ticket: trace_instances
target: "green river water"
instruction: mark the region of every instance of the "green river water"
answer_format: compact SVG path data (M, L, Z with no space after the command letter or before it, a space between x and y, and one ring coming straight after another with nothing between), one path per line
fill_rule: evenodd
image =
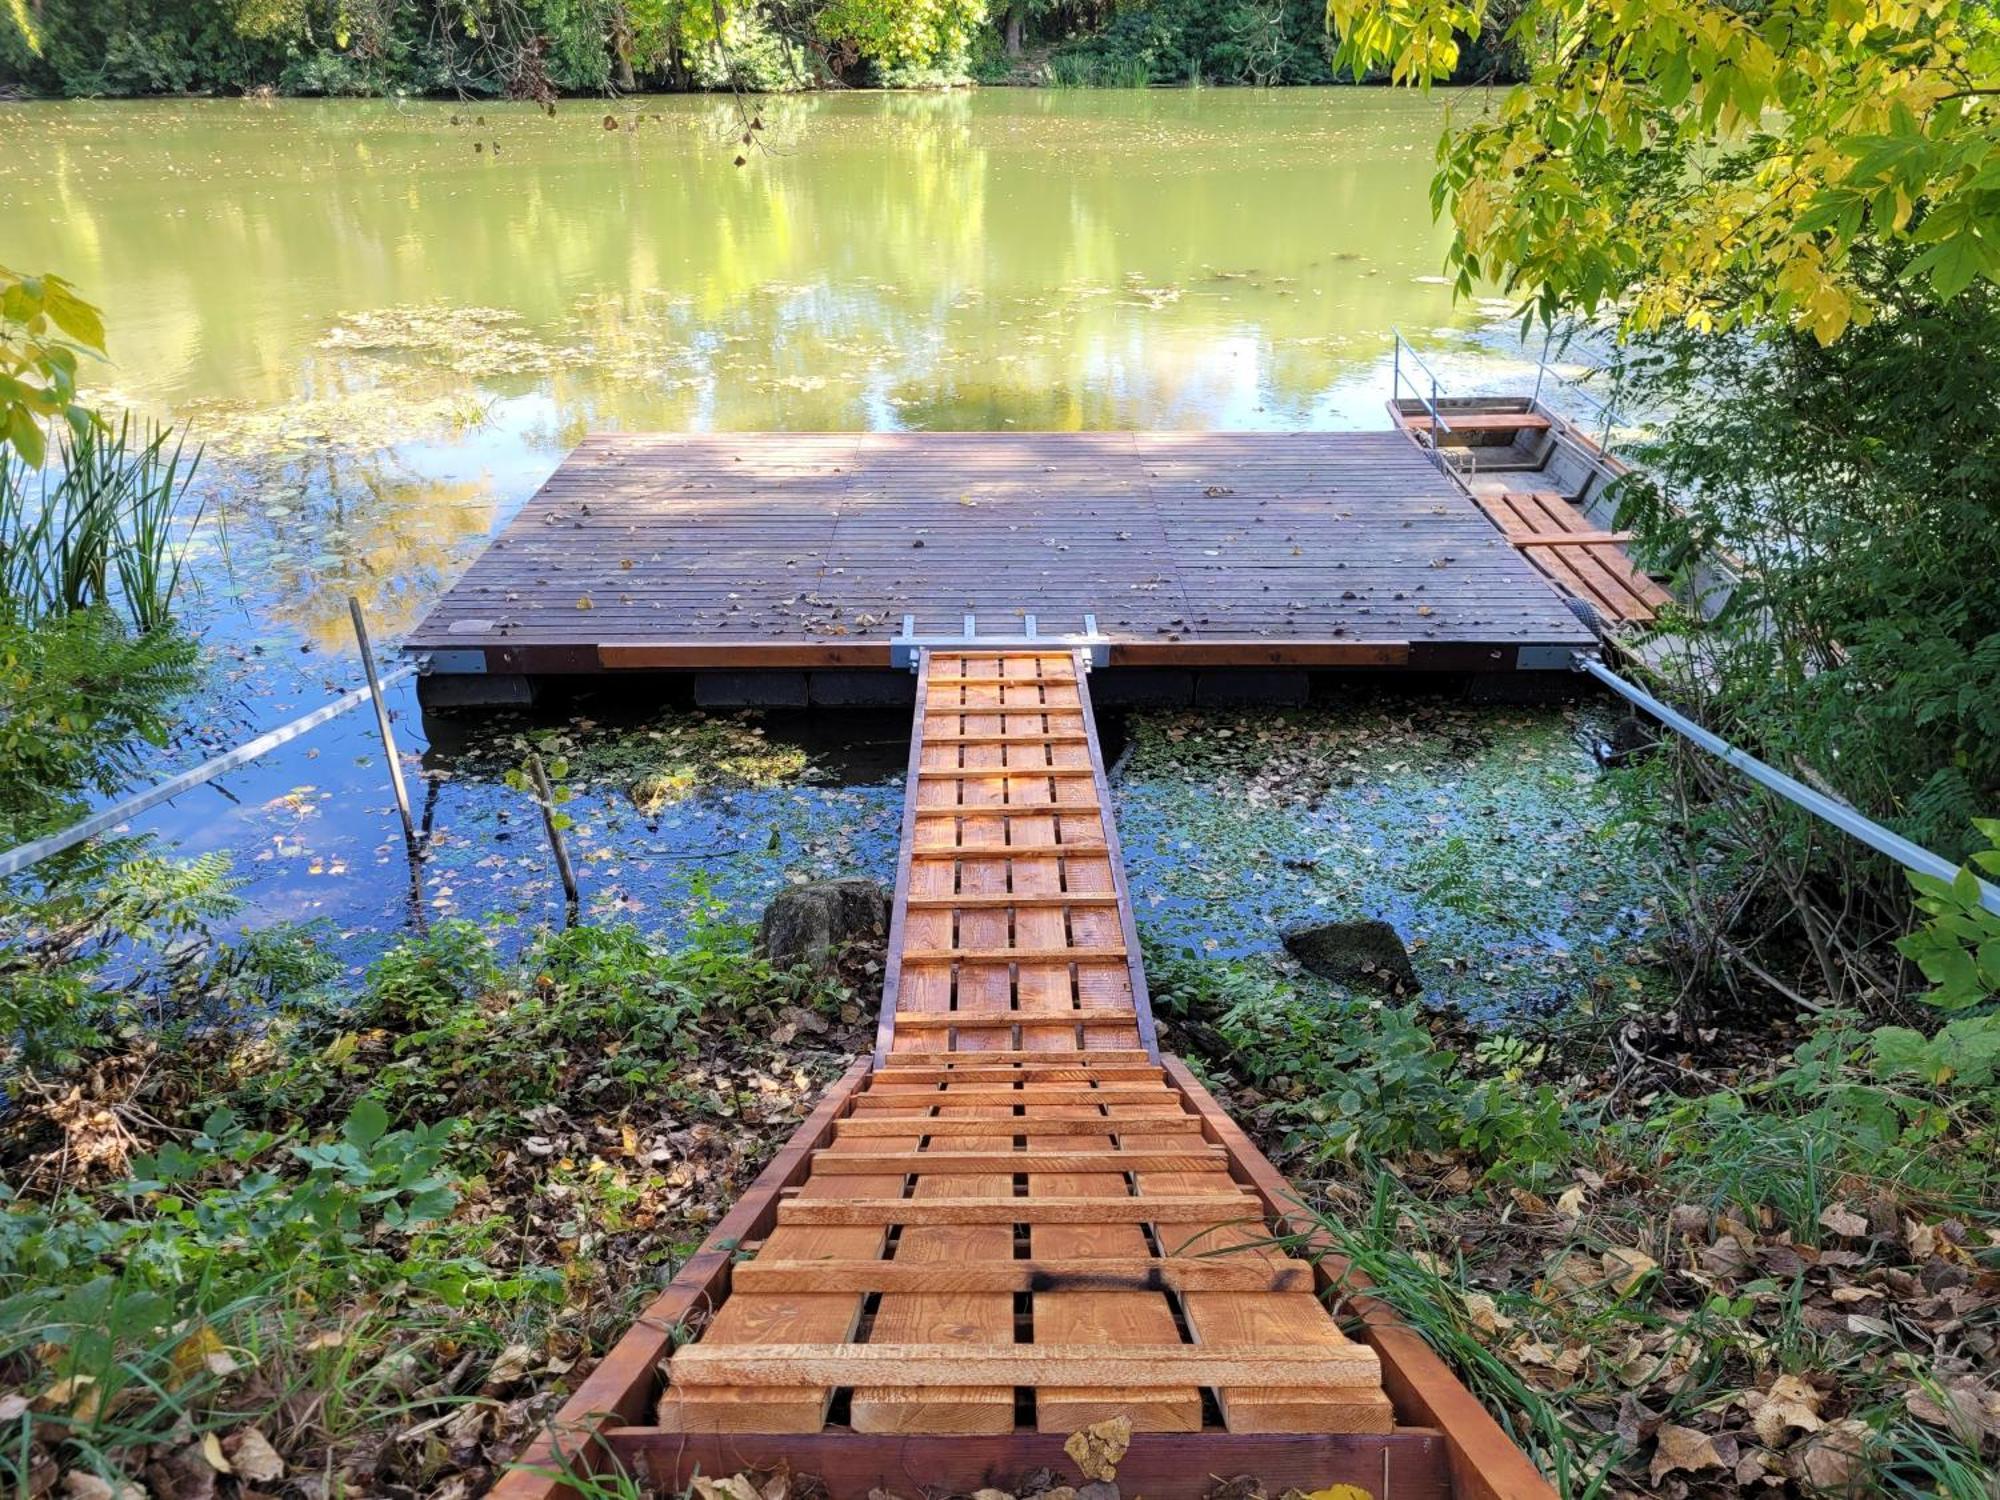
M316 705L358 681L345 601L358 594L391 646L589 429L1344 428L1384 426L1392 328L1403 328L1455 390L1518 389L1532 379L1500 302L1455 298L1440 274L1449 233L1428 209L1433 147L1446 111L1482 108L1485 95L1318 88L1292 91L1003 91L753 100L766 128L739 168L741 121L727 98L569 101L551 119L524 105L375 101L220 101L0 105L0 264L63 273L105 310L111 358L86 378L98 400L184 421L206 448L188 622L213 649L213 684L158 769L182 766ZM403 861L372 724L359 713L141 821L176 851L227 850L248 882L249 919L330 917L352 935L383 934L403 919ZM645 919L685 906L696 874L746 908L790 869L886 871L894 841L903 727L892 722L820 781L719 793L635 822L611 782L599 817L580 820L593 911ZM396 704L437 832L421 901L436 912L549 911L547 852L494 772L432 740L405 685Z

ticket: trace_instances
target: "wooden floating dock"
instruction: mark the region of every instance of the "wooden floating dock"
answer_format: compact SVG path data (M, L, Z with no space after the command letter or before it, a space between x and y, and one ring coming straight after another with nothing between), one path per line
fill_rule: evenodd
M892 640L910 616L920 637L958 636L968 614L982 635L1020 633L1077 636L1093 616L1114 669L1354 668L1486 672L1560 668L1592 639L1551 586L1407 432L1309 434L1131 433L923 433L594 435L583 442L414 631L406 646L432 658L427 693L503 683L624 671L863 672L889 668Z
M652 1494L679 1493L691 1475L783 1468L821 1482L833 1500L1013 1487L1037 1467L1083 1483L1061 1443L1078 1428L1122 1415L1136 1433L1117 1473L1122 1492L1155 1500L1201 1500L1221 1478L1250 1474L1272 1494L1350 1484L1377 1500L1552 1500L1553 1491L1428 1347L1351 1281L1283 1180L1180 1061L1159 1052L1080 651L923 652L877 1052L850 1070L558 1416L556 1431L498 1485L507 1500L555 1500L557 1467L621 1469Z

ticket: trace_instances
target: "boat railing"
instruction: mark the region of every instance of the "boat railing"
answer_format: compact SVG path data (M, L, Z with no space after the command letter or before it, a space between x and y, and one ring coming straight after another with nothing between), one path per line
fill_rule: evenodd
M1438 378L1398 329L1392 329L1392 400L1401 400L1406 386L1412 397L1424 407L1433 424L1433 440L1438 432L1449 432L1452 428L1440 409L1441 386ZM1404 372L1405 361L1415 369L1415 375Z
M1564 375L1548 362L1551 334L1545 338L1542 355L1537 361L1537 375L1532 398L1533 404L1540 405L1545 385L1551 381L1592 409L1597 416L1598 434L1595 440L1600 451L1609 453L1611 433L1615 422L1615 399L1601 398L1584 388L1581 379Z

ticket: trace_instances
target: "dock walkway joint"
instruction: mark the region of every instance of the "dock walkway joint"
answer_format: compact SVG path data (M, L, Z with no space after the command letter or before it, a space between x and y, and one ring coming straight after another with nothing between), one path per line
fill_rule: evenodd
M1352 1337L1324 1301L1340 1272L1280 1178L1181 1063L1159 1052L1080 653L967 651L920 656L917 706L877 1054L855 1066L562 1414L575 1463L619 1464L657 1491L677 1490L690 1473L784 1466L819 1478L833 1495L1006 1487L1043 1464L1069 1472L1061 1440L1089 1424L1123 1416L1136 1434L1120 1478L1153 1500L1197 1500L1222 1476L1255 1475L1273 1492L1351 1482L1371 1496L1547 1496L1553 1492L1432 1354L1382 1308L1347 1296ZM501 1489L540 1497L548 1484L517 1470Z

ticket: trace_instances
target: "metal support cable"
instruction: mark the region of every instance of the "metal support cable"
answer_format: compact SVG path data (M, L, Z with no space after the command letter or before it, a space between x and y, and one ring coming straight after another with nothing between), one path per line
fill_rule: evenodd
M1578 654L1574 666L1742 774L1909 869L1951 883L1959 874L1958 866L1872 820L1850 806L1807 785L1743 751L1620 676L1596 658ZM1980 879L1980 904L1987 910L2000 915L2000 887Z
M151 788L125 798L60 831L0 854L0 878L11 876L47 858L112 829L136 815L255 759L372 700L371 688L363 686L307 714ZM415 663L394 669L380 678L379 687L385 689L419 673Z

